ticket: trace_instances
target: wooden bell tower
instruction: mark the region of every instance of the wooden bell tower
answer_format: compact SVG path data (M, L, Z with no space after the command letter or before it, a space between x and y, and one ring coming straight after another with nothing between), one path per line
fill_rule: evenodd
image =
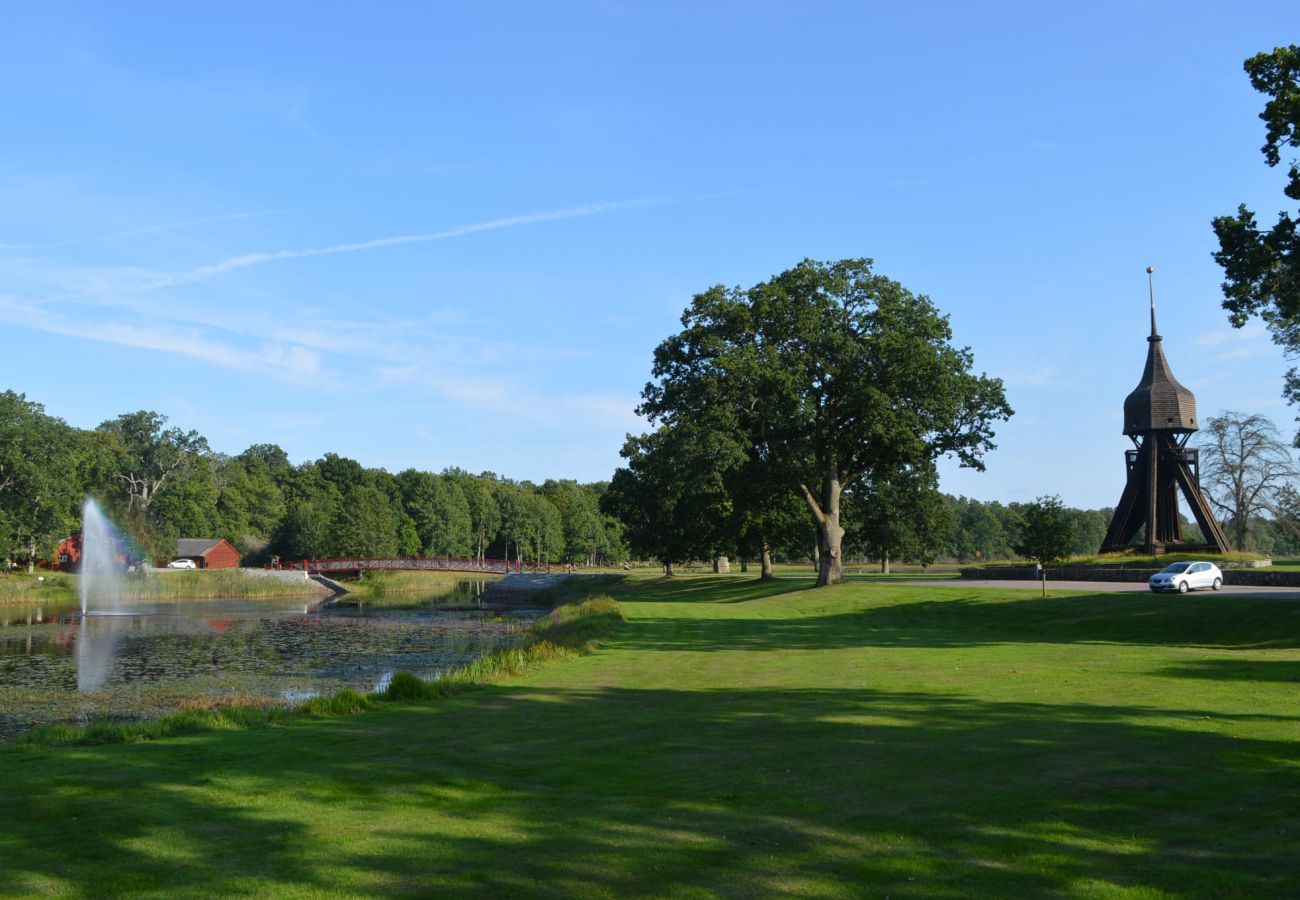
M1154 555L1174 550L1228 553L1228 541L1199 485L1199 451L1186 445L1191 434L1197 431L1195 396L1174 378L1162 348L1162 337L1157 333L1153 286L1150 277L1155 269L1148 267L1151 308L1151 330L1146 364L1141 381L1124 402L1124 434L1131 438L1136 448L1126 451L1127 482L1100 550L1104 553L1124 550L1144 528L1143 552ZM1183 543L1179 519L1178 498L1181 491L1205 539L1205 544Z

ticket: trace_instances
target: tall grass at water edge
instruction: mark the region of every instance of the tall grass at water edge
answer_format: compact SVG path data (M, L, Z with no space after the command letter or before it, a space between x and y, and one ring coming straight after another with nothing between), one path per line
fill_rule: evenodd
M173 571L152 574L124 573L122 580L123 598L128 601L199 599L259 599L283 597L320 596L328 592L323 586L306 578L293 580L274 577L250 576L240 569ZM31 576L22 574L0 576L0 601L43 603L75 602L78 598L79 575L59 572Z
M70 602L77 600L77 589L75 576L63 573L43 573L32 575L14 573L0 576L0 602L20 602L47 603Z
M289 579L248 575L241 569L211 569L213 570L170 571L159 574L129 574L123 578L123 597L129 600L219 599L252 599L326 594L328 589L309 579Z
M413 594L427 591L452 581L497 581L502 576L467 572L439 571L391 571L367 573L364 578L341 580L356 598L370 601L383 599L392 595Z

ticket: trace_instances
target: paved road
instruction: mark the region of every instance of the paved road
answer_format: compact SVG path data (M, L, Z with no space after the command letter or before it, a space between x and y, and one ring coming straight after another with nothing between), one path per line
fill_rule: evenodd
M1149 590L1145 583L1074 581L1059 581L1049 580L1046 587L1052 591L1133 592ZM996 580L957 579L940 581L932 579L912 581L908 584L953 587L959 586L977 588L1016 589L1032 590L1040 588L1038 582L1012 579ZM1267 597L1293 599L1300 599L1300 588L1263 586L1225 585L1220 592L1220 596L1249 597ZM1197 591L1198 595L1211 593L1208 591Z

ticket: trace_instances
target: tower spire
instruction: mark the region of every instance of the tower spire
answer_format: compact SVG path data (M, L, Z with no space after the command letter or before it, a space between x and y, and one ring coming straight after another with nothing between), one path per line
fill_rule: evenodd
M1143 530L1143 552L1153 555L1171 549L1227 552L1228 542L1199 483L1199 458L1197 448L1187 446L1188 436L1197 430L1195 397L1173 377L1157 328L1153 280L1154 267L1148 266L1150 331L1146 363L1140 383L1124 400L1124 434L1131 438L1135 448L1126 452L1127 482L1102 543L1102 552L1124 551ZM1183 541L1179 511L1180 495L1190 509L1206 543L1193 545Z
M1146 269L1149 282L1150 311L1151 327L1150 340L1159 340L1160 336L1158 333L1156 323L1156 314L1154 296L1153 279L1154 267L1149 265Z

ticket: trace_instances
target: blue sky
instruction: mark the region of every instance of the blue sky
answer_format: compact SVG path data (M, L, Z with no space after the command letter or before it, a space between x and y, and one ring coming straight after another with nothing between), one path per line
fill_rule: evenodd
M658 342L674 331L691 295L717 283L749 286L805 258L864 257L950 314L957 343L972 347L979 369L1004 378L1017 416L1002 428L985 474L944 467L944 490L1004 502L1055 493L1074 506L1113 505L1124 481L1120 409L1145 360L1146 266L1154 264L1161 328L1174 373L1197 394L1202 418L1228 408L1271 415L1289 438L1294 414L1279 398L1286 361L1257 324L1234 332L1222 312L1210 219L1248 202L1266 223L1284 206L1283 175L1262 163L1261 100L1240 69L1244 57L1297 39L1300 12L1292 3L904 4L732 3L274 3L168 4L9 4L0 15L0 381L82 428L136 408L156 409L232 454L255 442L277 442L298 462L335 451L384 468L492 470L514 478L609 478L625 433L643 428L632 412Z

